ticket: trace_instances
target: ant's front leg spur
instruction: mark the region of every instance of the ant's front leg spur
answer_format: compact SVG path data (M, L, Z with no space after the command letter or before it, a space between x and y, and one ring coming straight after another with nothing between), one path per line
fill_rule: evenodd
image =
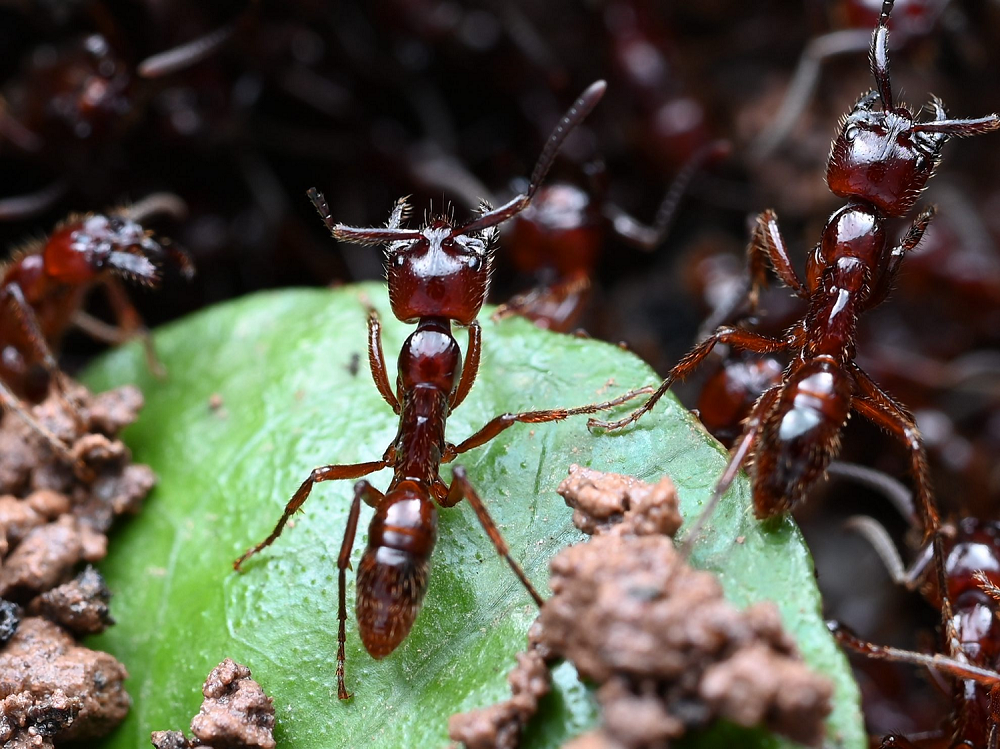
M509 549L498 528L489 514L482 500L468 479L464 468L456 465L453 470L453 479L447 497L441 504L445 507L452 507L465 498L473 508L484 530L499 554L503 557L540 608L544 604L544 600L527 577L523 570L511 557Z
M280 535L291 516L303 505L310 495L312 487L317 483L325 481L344 479L354 479L363 477L388 466L389 460L382 460L364 463L343 465L328 465L314 469L288 502L280 519L271 533L265 540L250 548L233 563L235 571L241 571L242 564L251 557L273 543Z

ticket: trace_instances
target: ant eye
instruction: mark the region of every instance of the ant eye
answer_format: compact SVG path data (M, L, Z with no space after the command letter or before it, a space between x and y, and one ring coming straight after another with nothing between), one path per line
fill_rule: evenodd
M481 265L481 258L477 256L473 255L468 258L468 266L471 270L476 271L480 269Z
M852 125L847 128L844 133L844 136L847 141L853 141L856 137L858 133L859 129L857 126Z
M394 262L397 267L401 267L406 263L405 257L401 254L396 254L394 257Z
M926 166L927 160L922 154L916 158L915 163L915 168L918 170L923 170Z

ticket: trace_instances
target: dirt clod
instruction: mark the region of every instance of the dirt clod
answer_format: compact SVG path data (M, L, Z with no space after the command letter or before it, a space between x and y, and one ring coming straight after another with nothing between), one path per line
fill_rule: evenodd
M511 699L486 708L452 716L449 722L449 735L451 739L462 742L469 749L514 749L518 746L522 729L537 710L538 702L550 689L550 676L544 660L537 650L531 649L518 655L518 664L508 677L512 694Z
M58 624L79 636L100 633L113 623L109 610L110 593L103 578L96 569L89 565L73 581L54 588L36 597L28 606L28 614L42 616Z
M128 712L130 701L122 685L127 675L125 668L112 655L78 646L72 636L55 624L39 617L25 617L16 633L0 652L0 698L19 696L41 706L61 693L76 706L75 719L60 731L59 740L91 738L105 734L122 720Z
M131 702L122 685L127 671L113 656L78 646L73 636L102 631L111 621L108 610L109 593L100 575L89 566L77 576L81 562L93 562L106 556L108 531L115 516L136 510L154 482L150 468L132 464L129 450L116 438L119 431L136 419L143 402L138 389L128 387L95 396L80 385L68 384L65 398L53 396L29 410L44 430L62 441L64 450L53 449L51 443L15 413L4 412L0 424L0 601L0 743L6 749L47 747L57 743L102 736L118 725L127 713ZM18 621L20 612L15 604L22 604L28 616Z
M275 715L272 701L252 677L248 668L227 658L211 672L203 687L204 701L198 714L192 719L191 729L195 737L192 741L178 731L154 731L150 740L155 749L192 749L196 747L210 747L214 749L275 749L273 734Z
M757 603L742 611L728 603L714 574L692 569L674 546L671 536L681 525L675 488L667 478L652 486L635 479L574 466L558 490L574 510L574 522L582 531L595 535L589 542L565 548L551 562L550 597L529 634L532 653L542 662L564 658L572 661L580 675L597 684L603 722L601 729L574 740L573 749L649 749L665 747L692 729L722 718L743 726L762 725L802 743L818 746L824 737L824 718L829 714L832 684L808 670L798 654L793 640L784 632L777 609L770 603ZM450 725L477 728L451 736L472 749L514 746L527 717L519 715L512 744L504 730L510 701L488 709L454 717Z

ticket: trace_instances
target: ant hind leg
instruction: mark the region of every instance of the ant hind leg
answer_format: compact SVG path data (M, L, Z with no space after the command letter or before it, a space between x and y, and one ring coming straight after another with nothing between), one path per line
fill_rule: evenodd
M456 465L453 470L453 480L447 497L442 505L446 507L453 506L463 499L467 500L474 510L480 523L499 554L503 557L539 607L544 604L544 600L527 577L523 570L512 558L508 547L495 523L490 516L482 500L468 479L464 468Z

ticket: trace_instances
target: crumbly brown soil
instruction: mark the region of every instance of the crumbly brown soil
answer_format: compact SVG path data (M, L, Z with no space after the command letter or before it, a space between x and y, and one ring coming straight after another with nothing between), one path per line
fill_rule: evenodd
M155 749L191 749L198 747L217 749L275 749L273 734L275 715L272 701L252 677L248 668L227 658L211 672L203 687L204 701L198 714L192 719L191 728L195 738L189 740L181 731L157 731L152 734L151 741Z
M594 538L561 551L552 561L550 586L553 592L532 628L530 653L539 663L570 659L582 677L598 685L597 697L602 709L602 728L572 741L572 749L651 749L665 747L690 730L723 718L743 726L761 725L806 745L822 744L825 717L830 713L831 683L807 670L772 603L759 603L741 611L724 600L721 586L712 574L691 568L676 550L670 537L681 526L675 489L667 478L651 486L632 478L573 466L558 490L574 510L574 523ZM511 710L519 695L515 690L513 700L451 719L450 736L471 748L516 747L521 730L535 710Z
M112 623L108 607L110 594L99 573L88 564L106 556L108 531L116 515L136 512L155 480L149 467L131 463L131 454L116 435L136 419L144 401L137 388L127 387L94 396L82 386L71 384L65 400L55 396L30 409L37 422L65 445L65 453L54 450L46 439L14 413L5 411L0 422L0 745L5 747L45 747L66 741L104 736L126 716L131 702L122 685L127 670L113 656L78 646L74 637L99 632Z

